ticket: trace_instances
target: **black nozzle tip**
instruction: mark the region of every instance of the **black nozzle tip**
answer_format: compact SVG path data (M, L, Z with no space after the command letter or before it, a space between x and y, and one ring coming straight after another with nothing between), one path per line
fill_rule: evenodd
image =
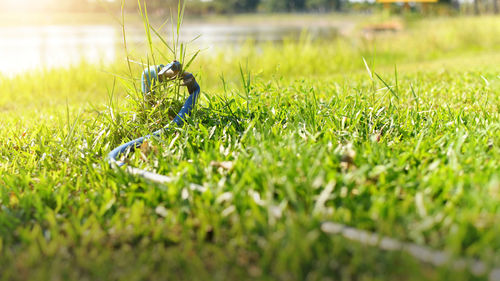
M163 76L164 75L168 72L171 71L169 75L169 76L176 75L179 73L182 67L179 61L174 60L169 64L161 69L158 74L159 76Z
M171 69L174 71L180 71L181 69L181 65L179 61L175 60L171 62L173 63L172 64Z

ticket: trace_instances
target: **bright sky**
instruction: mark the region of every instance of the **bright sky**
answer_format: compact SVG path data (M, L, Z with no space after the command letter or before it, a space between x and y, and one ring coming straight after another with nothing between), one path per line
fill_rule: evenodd
M26 4L32 2L36 2L36 0L3 0L8 4L17 4L21 5L22 4Z
M51 0L1 0L1 7L9 11L28 10L37 10L45 6L50 5Z
M38 0L4 0L1 2L5 2L7 4L5 5L16 6L21 6L30 5L42 2L46 2L48 1Z
M0 0L0 7L5 10L0 12L11 11L38 11L55 6L65 1L63 0ZM103 0L106 2L115 2L115 0ZM99 0L88 0L90 2L97 1Z

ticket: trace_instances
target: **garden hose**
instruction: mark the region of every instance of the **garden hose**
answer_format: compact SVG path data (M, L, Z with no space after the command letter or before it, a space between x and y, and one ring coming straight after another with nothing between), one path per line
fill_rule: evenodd
M489 281L500 280L500 268L493 268L483 261L475 259L461 257L455 258L450 254L445 251L434 250L430 248L412 243L406 242L374 233L369 232L342 224L330 222L325 222L321 225L321 229L325 234L338 235L348 240L360 243L361 245L374 247L380 250L390 252L392 251L403 252L422 262L438 267L448 265L454 270L466 270L474 276L480 277L487 276ZM179 78L183 80L183 85L187 87L189 95L183 106L173 121L177 126L182 126L185 119L189 116L195 105L200 93L200 87L191 73L181 72L181 63L174 61L166 66L160 65L145 69L141 78L142 88L142 93L145 95L152 92L153 86L159 82L167 81L172 79ZM121 145L111 151L108 156L108 161L111 167L116 168L122 167L125 163L117 158L125 153L132 151L139 147L147 139L154 136L159 136L171 127L167 126L148 135L141 137ZM173 181L170 177L150 172L137 168L128 165L124 170L128 174L135 175L154 182L161 183L165 183Z
M174 61L165 66L160 65L147 68L144 70L141 79L142 93L145 95L151 92L153 87L159 82L167 81L178 78L183 80L182 85L187 87L189 95L181 109L172 122L178 126L182 126L185 120L191 113L195 105L200 93L200 87L191 73L185 72L181 72L182 66L178 61ZM121 145L112 150L108 155L108 162L111 167L120 167L126 163L118 159L121 155L139 148L145 140L154 136L159 136L164 132L170 129L170 126L167 126L152 133L152 134L141 137ZM129 166L124 169L128 174L136 175L155 182L162 183L170 182L172 178Z

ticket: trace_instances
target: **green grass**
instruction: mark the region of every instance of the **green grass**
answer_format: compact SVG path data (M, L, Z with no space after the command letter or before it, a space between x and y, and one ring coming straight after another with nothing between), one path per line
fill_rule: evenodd
M254 45L251 41L239 50L199 55L190 67L205 92L196 112L183 128L153 140L129 157L130 164L173 177L174 182L164 185L153 184L108 168L104 158L113 147L165 125L158 108L141 104L128 76L128 67L120 61L102 71L86 63L71 69L60 69L0 80L0 279L5 280L85 280L209 280L481 280L486 278L444 266L439 268L420 263L404 253L389 253L320 231L323 222L336 222L467 257L478 258L491 265L500 266L500 99L500 41L500 17L481 18L444 18L411 22L402 33L381 35L372 41L358 34L332 41L286 41L281 45ZM139 78L142 66L132 65L132 74ZM135 55L131 58L146 61L146 56ZM118 73L116 80L106 72Z

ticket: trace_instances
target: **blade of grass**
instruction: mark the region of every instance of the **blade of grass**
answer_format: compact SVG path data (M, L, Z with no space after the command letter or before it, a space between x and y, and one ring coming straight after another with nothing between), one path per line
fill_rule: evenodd
M389 86L376 72L375 74L377 77L385 86L391 93L395 98L399 100L399 96L398 95L392 88L392 87Z

